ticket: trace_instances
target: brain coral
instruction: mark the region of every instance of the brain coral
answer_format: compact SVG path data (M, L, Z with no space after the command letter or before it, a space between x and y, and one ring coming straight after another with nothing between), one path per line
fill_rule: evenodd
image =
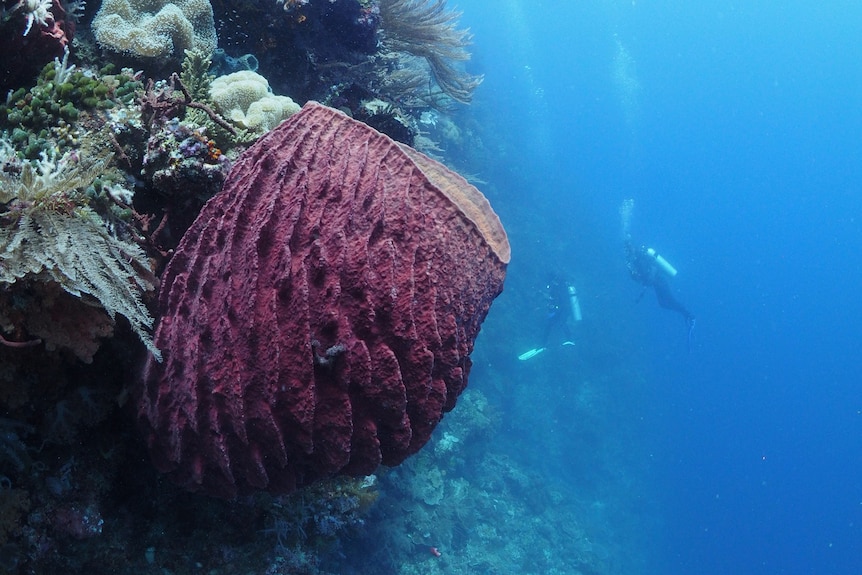
M150 358L144 371L139 398L139 416L155 466L186 488L227 498L256 489L282 493L336 474L368 475L380 464L396 465L420 448L466 386L474 340L492 301L500 292L510 254L506 233L484 196L462 178L436 162L333 110L312 102L248 149L231 171L223 190L208 202L179 245L164 274L159 299L161 317L155 340L165 357L162 363Z
M299 111L300 107L290 97L273 95L266 78L250 70L245 70L215 78L210 87L210 97L219 112L238 124L255 132L264 133L272 129L285 119Z
M208 0L176 0L172 3L165 0L104 0L92 23L92 30L97 41L104 47L136 58L162 61L182 58L185 50L197 49L206 54L211 54L216 48L217 40L212 7Z

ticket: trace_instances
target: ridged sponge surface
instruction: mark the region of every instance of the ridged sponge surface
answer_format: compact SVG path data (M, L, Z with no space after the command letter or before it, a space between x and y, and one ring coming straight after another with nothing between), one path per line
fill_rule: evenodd
M228 498L254 490L285 492L335 474L369 474L380 464L395 465L424 445L445 411L450 410L466 384L474 340L494 298L501 292L510 246L499 220L482 194L457 174L336 111L312 102L246 151L232 171L223 190L208 203L184 237L163 276L159 302L161 317L155 338L165 361L148 361L139 400L140 419L156 466L186 488Z

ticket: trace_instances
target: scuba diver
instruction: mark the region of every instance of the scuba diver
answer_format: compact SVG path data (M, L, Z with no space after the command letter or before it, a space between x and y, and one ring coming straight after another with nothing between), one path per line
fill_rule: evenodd
M571 323L582 321L581 310L576 288L571 282L562 281L559 277L553 275L546 286L545 294L548 311L543 328L542 343L540 347L534 348L518 356L521 361L537 356L547 350L552 332L556 329L560 330L564 336L563 346L574 346Z
M688 330L688 344L690 348L692 334L695 324L695 317L673 294L667 279L677 276L677 270L664 258L653 249L645 246L636 247L631 238L629 227L632 209L634 204L633 200L625 200L620 209L623 225L624 244L627 266L632 278L644 286L636 301L640 301L648 288L652 287L656 294L659 305L663 308L679 313L685 320Z

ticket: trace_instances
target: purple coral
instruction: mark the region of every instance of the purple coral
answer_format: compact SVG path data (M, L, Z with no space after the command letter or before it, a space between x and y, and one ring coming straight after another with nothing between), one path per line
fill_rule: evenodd
M144 173L152 182L156 190L167 196L179 196L194 195L206 200L220 190L230 167L229 162L212 140L208 139L202 131L184 124L177 119L173 119L151 135L147 143L147 150L144 160Z

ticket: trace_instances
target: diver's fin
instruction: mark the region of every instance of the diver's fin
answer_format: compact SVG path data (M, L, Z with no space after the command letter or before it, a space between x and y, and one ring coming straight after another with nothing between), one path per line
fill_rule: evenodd
M544 352L547 348L542 347L540 348L535 348L523 353L518 356L518 359L522 361L528 360Z

